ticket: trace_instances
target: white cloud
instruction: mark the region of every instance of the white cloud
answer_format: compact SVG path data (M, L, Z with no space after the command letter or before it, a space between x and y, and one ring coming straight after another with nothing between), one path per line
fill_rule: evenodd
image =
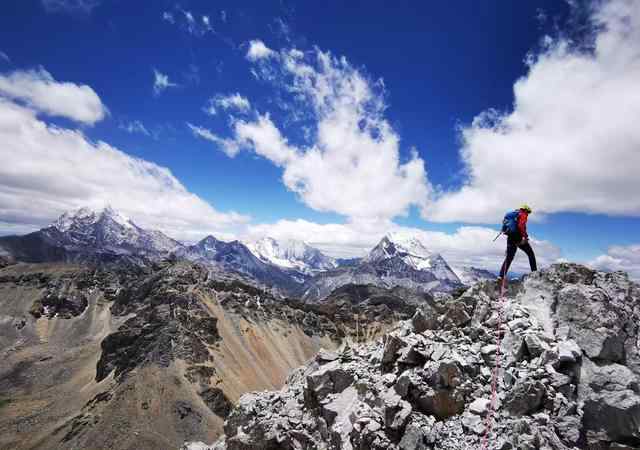
M47 12L81 13L88 14L101 3L101 0L42 0L42 4Z
M162 16L163 20L164 20L172 24L175 24L175 19L172 13L167 11L165 11Z
M214 143L223 151L230 157L234 157L240 150L239 146L234 140L226 139L220 137L216 135L208 129L188 123L186 124L195 136L210 141Z
M0 96L23 102L30 107L48 115L65 117L76 121L91 125L104 118L108 111L94 90L86 85L80 85L69 82L59 82L53 79L50 73L40 67L38 70L16 71L6 74L0 74Z
M319 224L300 219L296 220L281 220L275 223L248 226L246 239L251 240L269 236L279 239L296 239L305 241L330 255L337 257L362 257L388 232L398 232L415 236L430 250L439 253L453 266L473 266L498 271L504 259L505 243L503 239L495 241L496 231L485 227L460 227L453 233L435 232L400 226L390 222L348 222L344 224ZM540 268L560 260L560 250L550 242L538 240L532 237L531 241L539 263ZM525 272L529 270L528 259L522 252L518 252L511 269L512 271Z
M131 134L135 133L139 133L148 136L152 135L142 122L138 120L134 120L126 123L122 123L117 127Z
M504 114L489 110L476 117L472 124L462 129L463 146L461 156L465 165L466 178L461 189L442 193L436 202L424 211L426 218L437 221L469 221L481 223L495 222L505 210L526 200L537 212L550 213L565 211L640 216L640 178L637 171L640 166L640 128L637 122L640 110L640 2L629 0L614 0L596 3L592 14L595 42L593 51L578 50L566 38L546 39L546 49L536 57L529 58L529 73L514 84L514 110Z
M623 271L629 273L630 277L640 283L640 244L625 246L613 246L608 249L607 254L601 255L589 262L589 265L598 270L611 271Z
M211 98L204 109L207 114L212 115L217 115L217 108L220 108L224 110L231 110L245 113L250 111L251 107L249 100L238 93L226 95L217 95Z
M254 62L263 59L268 58L271 56L275 55L275 52L266 46L263 41L259 40L251 40L249 43L249 48L246 55L247 59Z
M0 165L0 221L5 232L15 230L25 231L46 225L64 211L83 206L99 208L108 203L131 217L142 226L160 229L177 239L196 240L208 233L215 233L225 237L235 227L241 226L249 219L236 213L222 213L190 191L166 168L145 160L133 157L103 142L92 143L81 132L50 125L37 118L34 110L0 98L0 159L11 163Z
M12 62L11 61L9 57L5 52L1 51L0 52L0 59L8 63Z
M207 31L213 31L212 27L210 23L210 19L208 16L204 15L202 17L202 21L204 26Z
M178 85L170 81L168 75L163 74L154 68L154 82L153 89L155 94L158 95L168 88L171 87L177 87Z
M164 11L162 16L163 20L173 25L177 25L181 29L195 36L201 37L208 33L215 33L215 32L212 26L210 16L204 15L199 16L191 11L182 9L181 7L176 5L173 11Z
M283 168L283 181L288 189L298 194L302 201L313 209L339 213L353 220L373 220L384 221L407 213L410 206L425 207L430 192L423 161L414 151L407 161L402 161L400 153L400 138L384 117L383 89L379 83L373 83L344 59L316 50L306 58L298 51L283 51L270 59L271 65L263 64L261 72L267 79L274 80L297 99L296 108L303 108L311 119L314 131L312 142L306 147L295 146L284 136L268 114L261 114L253 121L238 120L233 123L234 138L242 148L250 149Z

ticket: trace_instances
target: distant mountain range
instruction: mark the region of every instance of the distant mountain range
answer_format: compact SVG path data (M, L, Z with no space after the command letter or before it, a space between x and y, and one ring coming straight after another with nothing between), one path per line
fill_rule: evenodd
M346 284L368 284L388 288L399 286L420 292L447 291L463 286L462 282L440 254L431 252L414 236L397 233L390 233L384 237L369 253L366 257L352 265L338 268L320 273L308 281L303 288L302 297L307 300L316 300L323 299L336 289Z
M257 241L245 243L238 241L226 242L209 235L194 245L184 245L159 231L144 229L114 209L108 207L97 212L86 208L64 214L49 226L27 235L0 237L0 255L17 261L34 262L64 261L71 262L103 263L124 259L142 264L172 255L176 258L199 262L217 270L239 275L260 285L274 289L284 295L295 296L314 301L324 298L337 288L349 284L372 285L385 288L398 286L419 292L446 291L494 277L490 272L472 267L452 269L441 255L430 251L414 236L396 233L387 234L364 258L334 259L302 241L288 240L277 240L267 237Z

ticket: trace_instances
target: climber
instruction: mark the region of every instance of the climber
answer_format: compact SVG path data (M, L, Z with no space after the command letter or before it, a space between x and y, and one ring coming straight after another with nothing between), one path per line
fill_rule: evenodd
M506 214L503 221L502 232L507 235L507 243L506 256L500 271L498 281L501 282L506 275L512 262L518 248L524 251L528 256L531 271L536 271L537 267L535 255L531 246L530 246L526 227L528 216L532 211L528 204L523 204L519 209Z

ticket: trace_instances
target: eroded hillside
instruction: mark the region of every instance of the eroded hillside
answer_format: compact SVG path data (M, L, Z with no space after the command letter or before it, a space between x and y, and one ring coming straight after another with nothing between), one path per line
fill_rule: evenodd
M235 401L246 391L280 388L291 370L310 359L321 348L334 349L345 340L364 340L381 334L394 323L413 314L416 306L382 290L349 292L348 288L321 305L308 306L295 300L274 298L268 293L223 274L213 274L202 266L186 262L167 261L144 268L133 265L113 264L96 268L59 264L17 264L0 269L0 387L1 397L0 447L18 449L66 449L89 448L140 449L177 448L187 437L212 441L221 434L223 422Z

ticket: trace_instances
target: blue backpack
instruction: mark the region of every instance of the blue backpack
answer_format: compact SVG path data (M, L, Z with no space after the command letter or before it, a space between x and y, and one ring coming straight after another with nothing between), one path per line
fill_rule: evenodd
M508 234L514 234L518 232L518 220L519 212L520 211L517 210L506 213L503 220L502 228L502 232Z

